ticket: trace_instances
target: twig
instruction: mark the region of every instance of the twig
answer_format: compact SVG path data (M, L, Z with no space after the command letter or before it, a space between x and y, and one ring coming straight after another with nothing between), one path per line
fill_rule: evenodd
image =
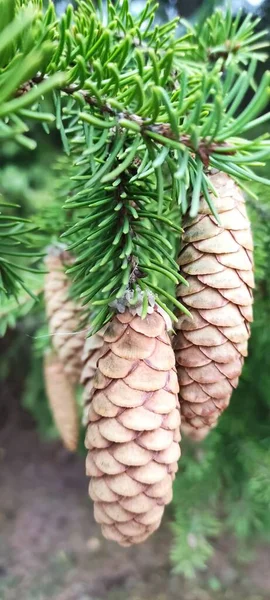
M203 137L196 148L192 143L191 136L185 135L177 137L173 131L169 123L154 123L150 125L143 118L136 114L130 113L126 111L119 112L104 100L102 104L98 101L96 97L90 95L85 90L81 90L79 86L73 85L62 87L60 90L67 95L72 95L75 93L79 93L88 105L98 108L101 113L110 115L118 120L125 119L137 124L141 129L142 136L145 131L151 131L157 133L163 137L169 139L179 142L189 148L194 154L199 156L205 167L209 167L209 161L211 154L217 151L220 147L227 148L226 142L217 143L214 141ZM44 80L46 76L38 74L21 86L17 92L17 96L28 92L33 86ZM228 146L228 154L232 155L236 152ZM159 141L162 145L162 140Z

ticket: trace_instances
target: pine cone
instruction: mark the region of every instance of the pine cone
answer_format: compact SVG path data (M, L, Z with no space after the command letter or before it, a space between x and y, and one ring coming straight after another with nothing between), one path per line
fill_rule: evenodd
M247 354L247 346L252 318L252 293L251 289L254 285L252 251L253 247L250 226L246 211L244 198L236 183L225 174L218 173L210 177L218 193L218 198L212 196L222 224L218 225L206 202L202 199L197 217L186 222L182 248L178 262L189 286L179 285L178 296L191 312L193 320L184 315L179 317L177 328L180 330L174 341L179 382L181 387L180 401L183 429L191 438L200 439L206 436L210 428L214 427L220 414L228 405L233 389L237 386L244 359Z
M91 401L91 396L93 388L93 382L97 367L98 360L101 355L104 342L104 328L101 331L86 339L82 356L82 366L83 364L80 380L80 382L83 386L84 390L82 398L83 408L83 417L82 421L84 426L87 426L88 420L89 405Z
M89 450L86 465L87 474L92 477L89 490L90 495L94 502L94 512L96 520L101 524L104 536L126 546L144 541L159 526L165 506L172 498L172 483L175 476L180 451L178 443L180 439L180 415L177 395L178 385L175 367L175 359L163 317L156 310L143 320L127 311L116 316L107 329L104 337L105 341L95 377L93 390L90 392L92 399L89 410L89 423L86 438L86 446Z
M46 309L49 325L49 330L52 335L52 343L60 358L64 366L65 372L71 382L76 383L79 381L82 367L81 357L84 345L86 335L84 331L80 331L82 319L82 308L69 297L70 287L70 280L66 274L64 265L71 262L70 256L67 252L63 252L57 255L48 255L45 261L48 272L45 279L45 285L44 289Z
M45 386L49 402L55 423L65 447L71 451L75 451L77 447L79 434L79 426L77 406L73 388L66 375L61 360L53 352L44 357L44 372Z

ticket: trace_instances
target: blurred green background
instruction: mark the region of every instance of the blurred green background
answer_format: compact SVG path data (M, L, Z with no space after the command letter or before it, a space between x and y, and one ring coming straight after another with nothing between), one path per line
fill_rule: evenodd
M270 187L253 184L253 190L258 194L259 202L249 197L247 201L254 232L256 273L255 316L249 354L239 386L234 395L229 409L221 419L219 426L199 447L186 442L174 492L174 502L159 533L143 547L124 551L102 540L91 515L83 471L83 456L70 457L61 447L47 407L42 378L42 329L44 322L43 306L36 306L27 316L20 319L14 330L11 326L1 343L0 456L0 532L0 599L45 600L96 600L100 598L144 600L213 600L270 599L269 559L270 549L270 297ZM49 136L37 125L32 135L38 142L36 151L22 150L11 141L0 148L0 193L5 201L19 204L24 216L51 204L57 191L57 166L62 151L58 131ZM178 14L193 21L204 20L214 7L224 4L213 0L166 0L160 2L159 19L165 20ZM262 26L270 28L270 0L231 0L233 10L242 9L262 17ZM141 0L132 0L133 11L139 10L145 3ZM55 3L61 13L67 2L61 0ZM262 69L269 68L269 64L260 66L257 77L259 81ZM260 170L269 178L269 165ZM267 130L267 125L255 135Z

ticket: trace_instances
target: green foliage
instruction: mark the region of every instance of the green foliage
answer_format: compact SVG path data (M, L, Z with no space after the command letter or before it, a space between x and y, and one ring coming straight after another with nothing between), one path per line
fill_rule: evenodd
M54 115L39 112L39 101L43 94L51 90L64 81L63 76L59 73L43 82L40 86L36 87L31 79L38 71L46 58L53 48L52 44L47 44L44 35L44 28L41 10L37 11L32 3L18 3L13 0L1 0L0 7L1 18L0 33L0 134L1 142L12 139L27 149L35 149L36 143L25 135L28 130L26 119L37 119L43 122L50 122L54 120ZM0 227L0 301L6 302L6 297L12 296L16 298L21 289L27 290L31 297L32 291L28 287L24 277L24 271L31 271L31 267L24 265L17 257L38 258L38 253L34 247L33 228L32 224L19 216L10 214L10 208L19 208L1 202Z
M36 146L25 134L28 130L25 120L31 118L46 122L54 121L54 116L50 114L38 114L39 106L38 102L44 93L63 83L64 79L62 75L58 73L36 87L32 79L47 61L53 50L53 45L49 37L49 31L43 20L40 3L24 2L17 3L13 0L1 0L0 8L1 14L0 38L0 137L2 141L12 137L19 143L30 149Z
M202 22L201 20L193 27L188 22L186 25L191 34L191 41L195 49L189 55L192 64L200 61L203 65L207 64L210 69L217 60L222 59L224 69L233 66L236 71L241 69L241 63L248 65L250 60L254 59L254 53L256 53L256 59L262 61L267 60L268 54L265 50L269 48L269 43L266 39L268 32L264 30L257 31L256 29L260 22L260 18L254 19L251 14L244 16L240 9L235 19L233 18L232 13L228 8L225 14L222 10L217 9L214 14Z
M37 259L40 255L36 252L31 243L31 234L33 227L31 223L26 219L16 216L0 213L0 222L1 226L0 233L0 300L4 301L7 293L18 299L18 292L22 287L30 296L34 296L32 292L21 272L25 271L29 273L37 271L29 266L24 266L20 261L14 262L14 257L24 257ZM1 203L0 208L16 208L16 205Z
M8 328L14 328L16 325L18 320L26 316L31 310L36 302L36 299L31 298L27 292L23 293L25 294L21 294L15 299L3 300L0 307L0 335L2 338L5 334Z
M184 278L178 273L178 266L171 255L175 250L168 238L171 231L180 234L182 229L170 219L170 195L164 189L163 202L169 206L160 216L157 210L158 194L152 182L145 178L138 181L136 172L134 177L119 180L117 185L106 185L105 188L98 183L81 190L67 204L67 208L83 209L85 216L66 232L66 236L75 236L75 241L70 245L70 249L76 252L77 258L76 264L67 271L74 277L74 294L83 298L84 303L91 301L92 308L103 307L92 324L93 330L99 330L104 320L103 306L122 300L130 281L130 291L134 304L138 299L138 288L142 289L147 300L147 289L157 291L159 279L155 275L162 275L175 285ZM166 291L166 283L162 293L181 309L187 310ZM105 317L106 321L113 313L109 310ZM102 232L103 240L99 241L100 232ZM87 208L91 206L91 217Z
M62 213L57 203L57 216L55 209L53 218L48 222L49 206L53 207L55 180L51 172L51 158L57 156L56 150L43 138L38 135L39 147L33 152L27 151L12 140L7 141L1 149L0 158L1 163L0 178L0 196L5 204L3 212L13 218L10 222L11 228L3 228L3 248L0 263L2 258L13 263L4 262L5 269L1 272L16 271L17 278L11 277L11 282L16 284L16 297L7 297L1 290L0 313L0 336L4 335L7 327L15 327L17 320L22 318L38 304L38 299L43 287L43 278L42 269L37 270L36 265L40 265L48 238L48 225L57 227L57 237L59 233L59 221ZM25 271L24 268L31 267L34 262L34 272ZM42 223L44 211L46 215L46 223ZM34 295L35 299L25 290L24 286ZM27 220L19 222L18 217L22 217ZM47 234L43 235L43 225L46 229ZM8 224L5 218L2 223ZM26 237L26 229L30 230ZM34 127L31 133L36 133ZM34 241L36 248L32 247Z
M174 298L174 286L181 280L175 260L181 232L179 225L182 214L196 215L202 193L214 213L208 169L213 167L228 173L244 185L251 180L267 182L252 171L269 155L270 145L267 135L251 140L238 137L269 119L269 113L261 114L268 102L270 75L266 73L249 104L241 111L241 103L254 78L257 62L264 59L264 32L257 33L252 19L232 18L229 10L223 19L220 11L215 12L202 27L189 28L180 38L175 36L178 18L165 24L154 24L156 6L149 0L139 15L133 17L126 0L95 7L93 3L79 0L75 11L70 4L59 19L52 3L42 12L42 2L22 0L15 3L10 0L5 5L0 48L2 52L0 122L18 142L33 146L24 132L28 119L37 119L49 132L48 125L54 118L65 151L70 157L70 175L62 170L59 196L68 195L65 211L51 206L29 224L16 221L22 243L37 248L65 236L77 260L69 272L74 283L73 292L76 298L81 297L93 314L93 332L109 319L118 301L141 299L145 312L153 294L173 319L172 307L184 310ZM1 270L3 283L2 294L15 295L24 285L20 261L7 265L3 240ZM53 115L47 111L42 95L53 88Z
M218 519L219 503L219 496L221 488L221 481L214 448L207 452L198 447L197 449L187 447L181 460L182 465L181 474L177 477L174 487L174 522L172 526L174 538L171 555L175 571L183 574L188 578L193 577L198 569L204 569L207 561L212 554L213 549L209 538L215 538L221 532L221 524Z
M75 282L73 295L82 297L94 312L93 332L112 316L111 304L124 296L127 290L136 296L139 287L143 290L146 303L149 289L155 293L157 301L172 315L169 302L184 310L174 299L173 289L169 293L164 284L166 276L176 284L179 278L175 262L177 245L161 246L161 239L167 238L169 230L178 229L171 222L177 206L183 214L189 210L192 216L196 216L201 192L215 212L209 192L208 165L225 171L239 179L243 187L250 178L261 180L250 168L269 155L269 143L267 139L244 140L235 136L257 125L257 116L267 103L269 77L267 73L252 100L240 116L236 112L253 78L257 60L262 58L253 46L249 21L245 22L242 29L232 22L229 12L226 17L226 27L222 34L231 34L244 42L237 50L239 65L246 62L248 52L253 54L248 72L240 75L228 59L236 53L235 48L228 52L225 77L221 79L220 74L224 70L223 57L214 66L207 55L204 69L194 65L191 71L187 57L195 48L190 32L177 40L173 36L177 21L151 29L154 11L150 3L135 20L129 13L127 3L108 4L106 17L101 21L97 11L81 1L74 16L75 27L85 39L84 51L76 35L71 40L77 56L85 55L91 66L91 73L82 73L82 59L70 78L65 92L71 99L55 95L57 122L66 151L74 158L74 174L72 178L72 198L67 201L67 209L73 209L72 225L64 235L78 234L69 247L77 257L76 263L69 272ZM217 28L217 16L209 21L209 46ZM90 33L86 27L90 19L92 24ZM66 23L68 16L64 15L62 22ZM149 254L149 237L152 242Z

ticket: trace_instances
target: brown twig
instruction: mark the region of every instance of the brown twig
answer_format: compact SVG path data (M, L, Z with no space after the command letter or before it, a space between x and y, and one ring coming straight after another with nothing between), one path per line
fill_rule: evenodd
M75 92L80 94L88 105L99 109L102 114L108 114L119 120L125 119L135 123L140 126L142 134L148 130L157 133L165 138L177 141L189 148L195 155L199 156L205 167L208 167L211 154L221 148L226 148L226 142L218 143L203 137L199 142L198 146L194 147L190 135L184 135L177 137L173 131L169 123L158 123L149 125L148 122L138 115L127 111L120 112L105 101L101 104L95 96L91 96L87 91L81 90L79 86L75 85L71 85L61 88L62 92L68 95L73 95ZM46 77L38 73L34 78L21 86L17 92L17 96L28 92L34 85L43 81ZM233 150L228 147L228 154L234 154Z

